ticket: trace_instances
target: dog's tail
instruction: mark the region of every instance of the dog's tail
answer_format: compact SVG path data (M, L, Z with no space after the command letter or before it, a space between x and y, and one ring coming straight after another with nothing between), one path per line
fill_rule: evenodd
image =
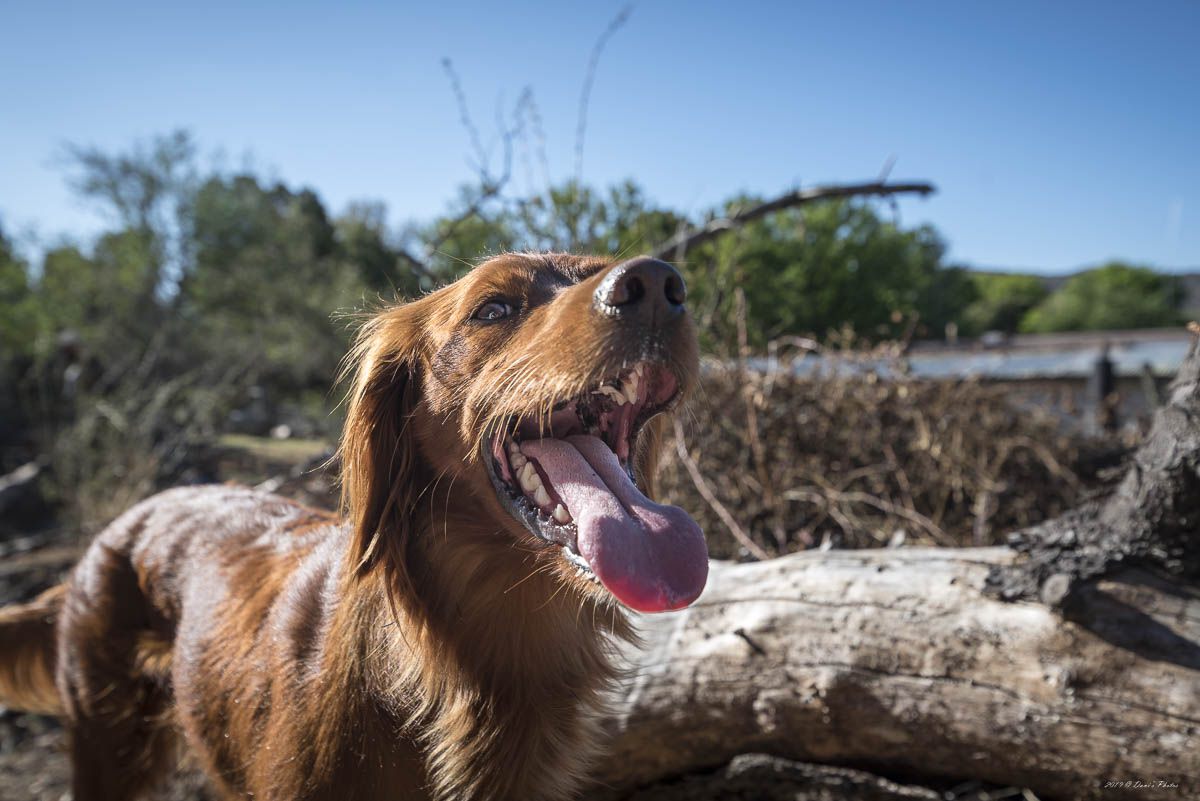
M67 585L60 584L44 592L30 603L0 608L0 704L18 710L48 714L62 714L64 708L55 684L56 642L56 625L63 603Z

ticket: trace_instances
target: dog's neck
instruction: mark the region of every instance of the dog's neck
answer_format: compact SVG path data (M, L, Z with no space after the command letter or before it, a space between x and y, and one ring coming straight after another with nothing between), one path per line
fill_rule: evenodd
M598 710L618 674L613 655L615 640L634 638L624 612L561 582L546 554L516 549L502 533L481 527L476 517L447 514L443 519L422 521L419 563L424 571L414 578L422 596L417 603L395 603L396 624L364 633L377 641L365 652L375 654L369 672L378 679L380 697L393 707L428 754L430 779L440 793L456 798L566 798L581 779L595 748ZM378 615L391 620L387 571L377 571L366 580Z

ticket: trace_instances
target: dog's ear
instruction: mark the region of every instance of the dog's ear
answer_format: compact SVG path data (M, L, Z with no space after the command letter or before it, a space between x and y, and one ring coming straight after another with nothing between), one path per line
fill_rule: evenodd
M394 580L393 586L403 594L410 594L413 588L409 553L414 533L414 512L422 463L411 421L420 391L419 358L420 317L418 304L408 304L382 313L362 327L347 363L346 373L354 375L348 398L347 417L340 445L342 506L352 525L350 556L355 573L362 576L382 564Z

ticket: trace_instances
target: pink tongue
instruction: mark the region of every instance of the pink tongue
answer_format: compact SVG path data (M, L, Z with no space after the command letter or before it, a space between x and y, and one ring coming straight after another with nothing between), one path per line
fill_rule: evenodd
M632 484L612 450L595 436L574 436L563 439L545 439L522 442L521 451L537 461L577 524L579 552L606 588L620 601L636 611L657 612L684 607L696 599L705 586L708 569L707 549L703 535L695 521L679 508L653 503Z

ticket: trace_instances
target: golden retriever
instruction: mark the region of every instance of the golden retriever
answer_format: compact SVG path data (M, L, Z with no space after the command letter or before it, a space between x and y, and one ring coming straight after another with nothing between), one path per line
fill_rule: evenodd
M624 262L557 254L506 254L487 261L456 282L413 302L387 309L364 326L348 363L353 380L340 450L345 520L263 493L224 485L164 491L126 512L98 536L67 581L30 604L0 610L0 700L11 705L64 717L77 801L135 799L171 766L182 739L223 797L259 799L562 799L578 788L597 744L596 715L617 673L613 639L634 636L623 607L651 613L686 606L701 593L709 569L703 533L684 511L649 500L664 418L694 387L698 369L697 342L678 271L649 257Z

